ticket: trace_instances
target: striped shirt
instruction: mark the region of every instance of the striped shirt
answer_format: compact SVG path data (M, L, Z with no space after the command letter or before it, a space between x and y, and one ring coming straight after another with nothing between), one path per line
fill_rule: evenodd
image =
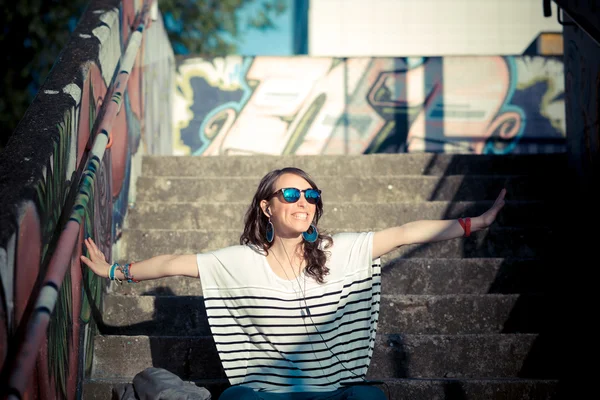
M342 381L357 381L367 373L374 346L379 310L381 286L380 260L372 260L373 232L341 233L333 236L333 246L326 250L330 253L327 263L330 273L325 276L325 283L321 284L303 274L288 281L277 276L270 267L264 254L248 246L239 245L197 255L197 259L207 316L223 368L231 384L247 386L257 390L275 392L328 391L338 389Z

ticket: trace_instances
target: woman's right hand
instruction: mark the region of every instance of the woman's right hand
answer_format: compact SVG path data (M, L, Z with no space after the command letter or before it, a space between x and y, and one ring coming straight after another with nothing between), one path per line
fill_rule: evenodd
M86 238L84 242L88 250L89 258L83 255L80 257L82 262L86 264L95 274L108 279L108 268L111 266L106 261L103 253L99 249L91 238Z

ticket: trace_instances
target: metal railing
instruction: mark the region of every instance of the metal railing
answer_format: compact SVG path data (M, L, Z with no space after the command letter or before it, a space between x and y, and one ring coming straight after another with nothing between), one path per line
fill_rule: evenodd
M587 18L574 10L569 4L569 0L554 0L558 7L557 14L557 21L563 26L576 26L581 29L600 47L600 29L589 22ZM551 17L552 14L551 5L552 0L543 0L544 17ZM566 22L561 17L561 13L566 13L573 22Z
M94 184L105 150L112 142L112 125L122 105L129 77L142 42L143 35L156 11L157 4L156 0L146 0L142 8L137 15L124 53L118 65L119 71L111 87L111 101L104 103L106 108L100 120L87 163L79 183L79 189L71 210L70 216L55 247L67 250L55 252L50 261L33 310L27 321L24 334L19 343L8 374L7 383L8 388L6 398L10 400L21 399L30 382L37 358L58 298L60 288L70 264L73 250L79 238L81 224L84 219L85 211L91 196Z

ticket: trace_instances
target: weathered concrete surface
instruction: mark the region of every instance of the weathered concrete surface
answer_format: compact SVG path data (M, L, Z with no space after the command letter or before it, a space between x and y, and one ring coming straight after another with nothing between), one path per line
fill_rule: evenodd
M345 202L339 203L333 202L325 211L318 225L326 230L332 228L362 230L369 229L382 229L421 219L455 219L460 217L482 215L494 202L426 202L414 203L398 201L394 203L353 203ZM129 210L128 229L192 229L219 230L225 227L237 228L242 232L244 216L248 208L248 203L211 203L155 202L139 202ZM548 225L549 208L542 202L508 202L496 220L497 226L510 227L542 227Z
M524 370L529 353L538 336L534 334L438 335L392 335L380 334L377 338L368 376L373 379L394 378L483 378L534 377L544 379L555 378L547 370L545 365L539 364ZM130 378L149 366L161 367L171 371L185 380L225 378L212 337L188 336L127 336L111 335L97 337L95 342L93 372L94 379Z
M414 258L534 258L550 256L556 251L551 245L555 239L555 231L543 228L498 228L494 227L486 230L475 232L468 238L461 238L453 240L424 244L406 245L382 257L382 261L386 262L397 257ZM123 232L123 251L128 257L127 261L138 261L162 254L194 254L239 244L240 230L234 229L208 231L204 230L130 230ZM337 229L328 232L332 234L349 230Z
M353 177L325 177L315 180L318 187L323 193L323 201L327 209L343 202L367 202L372 203L442 201L494 201L503 187L507 189L506 200L521 201L544 200L544 196L551 196L555 177L508 176L494 175L490 176L460 175L439 177L435 176L405 175L383 177L379 176ZM228 177L210 178L184 178L176 177L140 177L136 201L220 203L227 202L239 202L249 205L261 178Z
M418 379L401 379L384 379L385 385L378 386L388 395L390 400L411 399L444 400L454 399L471 400L546 400L555 399L558 392L556 380L509 379L428 379L424 378ZM105 400L111 398L113 385L112 381L95 379L85 383L83 390L83 399L88 400ZM213 400L217 398L228 385L225 381L209 380L195 380L196 385L207 388L211 393Z
M402 155L396 154L280 156L259 156L191 157L169 156L146 156L143 161L143 176L182 176L215 177L241 176L248 177L261 177L271 170L288 166L299 167L315 177L324 176L346 177L402 175L428 175L432 176L455 175L528 175L551 176L563 172L567 162L566 154L499 155L492 155L437 154L429 153L407 153Z
M564 155L522 156L458 156L426 154L327 157L145 157L144 176L137 182L137 202L130 207L119 250L123 261L136 261L161 254L192 254L239 244L243 215L261 176L273 168L294 164L311 173L324 193L325 212L319 227L329 233L378 230L417 219L448 218L477 215L489 207L502 187L507 187L507 204L492 228L474 233L471 237L423 245L407 245L383 257L382 298L377 341L368 374L374 379L387 379L393 398L460 400L517 399L550 400L555 392L559 359L567 346L553 335L553 314L561 300L556 279L549 272L564 235L552 224L555 173L564 167ZM125 285L112 284L104 303L104 324L96 343L93 373L84 391L107 395L110 380L122 384L149 365L167 368L184 379L209 385L216 397L227 385L205 317L199 279L178 277Z
M548 297L537 295L382 295L378 327L378 333L435 334L463 334L539 332L542 322L548 319ZM130 296L112 295L105 297L103 314L105 327L101 330L105 333L133 335L201 336L211 335L202 296Z
M552 284L549 277L543 273L549 266L550 261L535 259L473 258L439 258L435 259L421 258L397 258L384 265L382 272L382 294L413 294L432 295L497 293L502 294L539 293L547 290ZM110 292L125 295L145 295L160 296L164 295L193 296L202 296L202 289L199 279L184 277L170 277L162 279L140 282L136 284L123 284L111 283Z

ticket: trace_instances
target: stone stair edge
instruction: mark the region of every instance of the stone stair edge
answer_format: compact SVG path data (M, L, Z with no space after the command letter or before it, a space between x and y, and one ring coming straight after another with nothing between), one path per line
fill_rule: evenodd
M376 379L388 385L393 389L400 389L404 386L407 389L418 386L455 384L466 385L529 385L535 386L544 385L553 388L560 384L560 379L504 377L494 378L484 377L480 378L462 377L446 378L442 377L422 378L393 378L386 377ZM105 393L95 393L93 394L103 395L110 390L112 392L113 388L132 383L134 377L126 378L98 378L90 377L83 380L83 392L86 393L86 389L96 385L100 386L104 386ZM223 379L199 379L183 380L199 387L203 387L211 391L211 395L220 395L224 389L230 386L229 380L225 378ZM535 399L535 397L528 397L533 394L529 391L527 399Z
M260 154L248 155L244 154L196 156L197 155L173 155L149 154L144 156L151 157L189 157L220 158L224 157L233 158L249 158L256 157L284 158L297 157L301 158L310 157L326 157L330 158L353 157L392 157L400 155L414 157L463 157L467 158L480 157L486 157L490 158L499 157L564 157L568 155L564 152L530 153L515 153L499 154L491 153L485 154L463 153L440 152L426 151L414 151L403 153L360 153L338 154L272 154Z
M560 380L556 379L507 378L380 378L384 384L379 386L386 394L390 400L407 398L418 399L448 399L448 389L452 391L454 387L460 388L460 399L468 398L472 400L504 400L508 398L520 398L532 400L545 400L552 399L555 393L559 390ZM114 396L114 390L118 390L125 385L133 383L131 378L127 381L95 378L83 380L82 389L85 397L94 400L105 399ZM216 400L230 384L227 379L211 380L194 379L186 381L198 387L203 387L210 391L212 399ZM490 390L494 392L490 398Z
M429 298L442 299L463 298L467 299L472 298L488 298L492 297L505 298L516 298L534 296L548 296L548 293L536 292L531 292L527 293L468 293L446 294L381 294L380 296L385 299L405 299L412 298L425 299ZM133 295L112 291L105 293L105 296L129 298L146 297L177 298L202 298L202 295L164 295L152 293L149 294ZM199 278L190 278L194 280Z
M183 169L169 175L202 176L236 176L243 170L250 171L241 174L248 176L260 177L269 170L282 167L284 164L297 166L304 169L314 177L322 176L331 174L336 177L348 175L347 167L354 171L385 176L391 171L395 174L399 170L422 176L437 177L441 176L482 174L487 176L502 173L510 175L525 173L526 175L543 176L549 173L560 174L567 160L565 153L531 154L508 154L504 155L488 154L404 153L386 154L373 154L329 155L274 155L236 156L148 155L144 155L142 161L142 171L144 176L161 176L172 168ZM245 169L244 161L249 161ZM192 165L195 169L188 169ZM345 163L343 169L341 163Z
M491 377L474 378L470 377L448 378L441 377L421 378L416 378L380 378L381 381L396 383L427 382L454 382L458 381L463 382L490 383L496 382L501 383L525 383L529 382L534 383L557 383L559 379L541 378L529 378L509 377L489 378ZM125 378L126 377L118 378L87 377L84 381L84 383L95 383L122 384L131 383L131 379ZM192 382L196 384L229 384L228 379L193 379L185 382Z
M409 153L379 153L357 154L308 154L304 155L292 154L279 155L267 154L245 155L212 155L208 156L186 155L144 154L143 159L153 160L168 159L180 159L191 158L202 159L208 161L213 161L227 159L234 161L253 159L261 159L271 161L301 159L326 159L330 160L347 159L396 159L400 158L417 159L434 159L443 160L462 159L466 160L473 159L493 159L497 160L504 159L508 160L525 159L558 159L566 161L568 154L565 152L543 153L533 153L529 154L523 153L495 154L452 153L445 152L413 152Z
M539 176L534 176L530 173L516 174L500 174L492 172L489 174L447 174L438 175L416 174L384 174L362 175L358 176L355 174L344 175L334 174L324 174L326 175L311 173L310 176L317 182L322 179L368 179L379 178L383 179L398 178L421 178L436 179L452 177L463 177L471 179L489 179L512 178L522 178L529 177L539 179ZM161 175L151 174L153 175L146 175L142 174L137 179L155 180L162 179L197 180L238 180L251 179L258 180L263 176L254 174L246 175L201 176Z
M378 334L454 334L497 333L540 333L543 329L543 317L548 315L545 304L554 304L556 300L544 293L482 294L463 295L431 294L398 294L384 289L380 299L381 305L378 318ZM104 311L105 315L100 332L105 335L111 334L134 335L178 335L184 332L189 336L210 334L209 322L202 292L179 295L168 294L155 296L148 295L130 296L121 294L104 296ZM448 315L452 315L452 321L447 321L448 325L437 326L442 321L446 321ZM183 311L175 315L173 309ZM525 314L530 316L524 319Z
M370 377L376 376L375 370L381 371L380 376L395 377L450 377L445 369L450 367L453 372L451 377L492 378L501 377L534 377L553 379L557 377L546 373L545 366L537 362L526 370L526 375L519 375L522 371L521 363L529 357L532 345L540 340L541 333L521 334L502 333L504 334L460 334L440 335L380 334L376 340ZM219 368L213 338L205 336L176 336L134 335L130 336L116 335L96 335L94 342L95 359L91 376L108 378L133 375L150 365L162 366L176 373L186 380L207 378L212 379L224 378L223 373ZM469 354L481 361L474 365L465 366L466 370L459 368L460 359L456 358L456 354ZM398 362L393 355L398 355L403 360L402 370L398 370ZM445 360L440 366L433 358L442 355ZM501 352L499 359L490 359L489 354ZM193 359L195 368L190 369L188 364L182 362ZM131 359L133 363L122 363Z
M409 258L393 258L389 260L383 257L382 280L386 289L389 282L394 282L403 294L488 294L547 293L549 288L553 288L553 278L541 279L534 278L534 274L544 271L552 261L538 257L532 258L505 257L471 258L460 257L430 258L417 257ZM180 295L198 295L202 293L199 278L176 276L157 280L145 281L135 285L113 283L108 286L108 293L121 293L133 296L151 292L157 296L173 293ZM124 263L129 261L124 255L118 262Z
M437 257L433 258L429 257L413 257L405 258L401 256L399 257L394 256L390 257L382 256L381 261L382 261L381 265L384 271L385 271L388 266L399 263L412 263L416 264L424 262L435 262L442 261L468 263L477 263L483 261L488 261L507 262L511 263L516 262L530 262L534 263L547 261L542 257L522 257L518 256L510 257ZM187 254L189 253L172 253L175 255ZM117 260L114 262L118 262L122 261L125 262L128 260L124 259L122 260ZM197 278L181 277L183 279L195 279ZM548 263L552 262L548 259Z
M128 231L135 232L189 232L204 232L208 233L221 232L237 232L242 233L242 230L235 228L211 229L180 229L142 228L138 228L124 227L121 232L124 233ZM513 226L509 227L505 226L491 226L483 230L472 232L470 236L474 236L478 234L484 234L490 231L506 232L515 231L519 232L523 231L540 230L545 230L554 228L554 225L550 226L540 226L536 227L526 226ZM322 229L331 235L336 233L355 232L369 232L382 230L386 228L368 228L362 227L358 229L340 228L321 226L318 228ZM455 238L459 240L467 238Z
M514 337L512 338L525 337L532 338L539 337L542 333L536 332L534 333L469 333L447 334L415 334L393 333L386 333L378 334L376 340L382 342L389 338L402 338L413 339L417 338L445 340L446 339L456 339L477 337L482 338L501 338ZM100 333L95 335L95 339L109 338L113 340L119 339L128 340L135 340L136 338L153 340L154 339L175 339L179 340L190 339L213 339L213 335L135 335L113 334L107 334L105 335Z
M335 202L332 207L348 205L361 205L378 206L376 205L388 206L391 204L396 206L409 205L414 206L415 204L420 205L450 205L463 204L461 205L493 204L496 199L477 199L475 200L438 200L416 201L397 201L392 203L383 201L351 201ZM132 204L178 204L199 205L203 206L208 205L250 205L250 201L221 201L208 203L205 201L181 201L137 200ZM553 204L548 201L540 198L535 200L505 200L505 205Z
M550 255L549 243L553 243L560 237L559 233L547 227L491 228L473 233L467 238L462 237L450 241L408 245L402 246L381 257L382 264L398 257L409 258L413 257L422 258L473 258L484 259L489 257L509 259L518 258L545 259ZM121 231L119 257L143 259L160 254L174 254L199 253L239 245L240 229L219 230L184 230L180 229L166 230L158 229L154 230L142 229L130 230L128 228ZM336 231L328 227L322 227L321 231L335 237L336 233L378 231L382 229L348 229ZM139 248L142 242L149 243L151 247Z

